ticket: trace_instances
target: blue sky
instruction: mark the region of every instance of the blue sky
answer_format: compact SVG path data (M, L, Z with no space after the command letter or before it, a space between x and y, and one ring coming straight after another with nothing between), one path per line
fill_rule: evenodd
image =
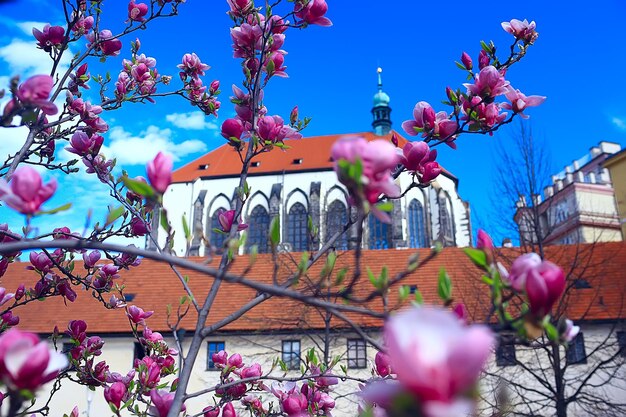
M557 172L603 139L626 145L626 107L621 90L625 65L623 21L626 16L626 3L620 0L596 0L591 8L588 2L570 1L566 7L546 6L546 1L505 2L496 4L450 1L445 4L407 0L363 1L328 0L332 28L311 27L304 31L288 30L285 44L288 79L273 79L265 94L270 114L288 115L291 108L297 104L301 114L314 118L304 136L368 131L371 125L371 99L376 90L376 66L384 67L384 89L391 97L393 126L400 131L400 123L409 118L416 101L425 100L441 110L446 86L460 87L466 76L453 64L465 50L476 60L480 39L491 40L504 49L512 38L500 28L500 22L513 18L535 20L540 37L525 58L506 74L512 85L527 94L547 95L548 99L541 107L529 110L534 132L546 139ZM152 105L129 105L126 109L104 115L112 129L106 136L106 151L119 157L119 163L133 175L143 174L145 161L161 149L174 154L177 167L224 143L216 128L234 113L228 99L231 84L240 84L242 77L239 62L232 58L226 2L190 0L181 6L179 16L158 21L140 35L143 53L156 58L160 74L177 75L176 65L185 52L195 52L212 67L204 80L220 79L222 86L220 119L198 117L193 108L181 100L163 99ZM63 24L61 7L53 8L54 1L34 0L0 1L0 83L5 84L12 74L32 75L47 68L45 53L35 50L30 28L44 23ZM490 179L496 164L491 149L496 142L509 140L507 129L491 137L470 136L459 138L457 151L442 149L438 161L460 179L460 195L471 204L475 230L490 214ZM67 188L48 207L74 200L75 208L60 219L81 228L89 206L101 213L107 202L104 192L94 192L98 184L82 175L74 181L58 177ZM116 31L126 18L126 1L106 0L104 25ZM0 158L19 141L18 133L0 131ZM108 60L106 67L116 76L123 57L129 56L129 39L125 40L122 56ZM0 207L0 220L19 225L22 220Z

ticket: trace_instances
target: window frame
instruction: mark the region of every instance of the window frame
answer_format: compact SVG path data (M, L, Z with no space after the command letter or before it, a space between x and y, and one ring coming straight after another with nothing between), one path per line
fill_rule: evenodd
M426 226L425 213L424 206L418 199L414 198L409 203L407 216L409 233L409 246L412 248L419 248L428 247L428 234Z
M289 209L287 216L287 242L291 244L292 250L296 252L309 251L308 211L304 204L296 201Z
M367 345L363 339L357 338L353 338L351 339L347 339L347 364L349 369L363 369L367 367ZM356 357L351 357L351 352L356 353Z
M219 221L219 214L221 210L227 210L223 208L217 208L214 212L210 219L210 223L209 240L210 244L218 249L222 249L228 235L214 231L214 229L221 229L221 225Z
M566 350L566 361L567 365L587 364L587 357L583 333L579 332L572 341L568 343ZM582 354L582 357L578 356Z
M622 357L626 357L626 331L617 331L616 334L617 343L618 348L618 352Z
M496 365L500 367L505 367L516 366L517 362L516 355L516 351L515 344L513 339L507 336L503 337L501 336L495 353L496 357Z
M368 230L369 234L368 243L368 248L373 250L388 249L393 249L392 230L391 224L383 223L370 212L368 222Z
M207 352L206 371L220 371L220 369L216 367L212 359L212 354L217 353L225 349L225 341L207 341ZM213 351L211 349L211 345L215 345L217 350ZM221 349L220 347L221 344Z
M302 348L300 339L288 339L286 340L282 340L281 347L281 357L282 361L286 364L288 370L300 370L301 354L301 350ZM297 354L296 354L293 349L295 343L298 347ZM289 351L286 350L286 346L289 346ZM286 355L290 356L286 361Z
M251 246L257 245L258 249L258 253L270 253L271 251L268 234L271 221L268 210L262 204L256 204L250 212L247 218L247 223L249 226L247 230L248 234L246 242L246 253L250 253Z
M328 242L333 235L341 230L348 220L348 208L341 200L336 199L327 206L326 215L326 237L325 242ZM338 250L348 250L348 232L344 233L335 241L334 246Z

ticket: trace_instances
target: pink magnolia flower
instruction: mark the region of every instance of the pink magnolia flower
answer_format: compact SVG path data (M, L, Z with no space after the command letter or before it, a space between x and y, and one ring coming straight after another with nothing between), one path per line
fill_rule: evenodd
M228 355L226 351L222 350L212 355L212 360L216 366L221 367L225 367L227 363Z
M486 51L482 49L481 49L479 53L478 62L479 60L479 70L481 70L486 67L490 65L490 58Z
M127 389L125 384L121 382L115 382L109 386L105 387L104 391L104 395L105 399L108 403L113 405L118 410L127 392Z
M430 407L436 407L440 404L447 406L455 403L476 384L482 368L494 345L494 336L487 326L475 325L465 326L452 312L438 308L420 307L404 311L392 316L385 326L385 338L392 367L402 388L415 397L422 406L428 417L436 415L428 412Z
M470 56L465 52L463 52L461 58L461 60L463 64L467 70L471 70L473 67L473 62Z
M137 324L146 325L144 320L152 316L155 313L152 311L145 312L144 310L139 307L133 305L127 308L127 315L133 323Z
M241 135L243 134L244 130L244 126L242 121L238 118L231 118L225 120L222 125L221 129L221 133L223 137L229 140L232 138L241 139Z
M562 269L556 265L548 261L543 261L539 267L531 269L527 274L526 283L526 293L531 312L537 316L542 317L548 314L565 289L565 276Z
M561 339L565 342L569 342L573 341L580 331L580 327L579 326L575 326L572 320L566 319L565 322L565 328L561 335Z
M153 160L147 164L147 174L149 182L156 191L162 194L166 191L172 180L172 173L173 163L172 159L161 152L159 152Z
M221 208L218 214L218 218L222 231L227 233L231 231L230 230L235 220L235 210L229 210L227 211L222 209ZM249 225L238 222L237 227L237 231L245 230Z
M205 70L209 70L210 66L201 62L200 58L194 53L185 53L182 59L182 63L176 66L183 71L182 73L196 79L200 76L205 76Z
M493 255L494 245L491 237L484 230L480 229L478 231L476 248L483 250L486 255L487 259L487 263L491 264L493 261Z
M67 151L81 156L91 155L94 156L98 154L104 141L103 137L97 134L89 135L83 131L77 131L71 136L70 143L71 146L66 148Z
M253 8L253 3L249 0L226 0L230 8L230 12L229 13L233 16L237 17L241 17L247 15Z
M92 16L86 16L88 17L83 17L79 18L72 28L72 32L79 34L84 34L90 31L92 28L94 24L94 17Z
M325 0L311 0L304 6L302 6L302 2L297 2L294 12L297 17L309 24L316 24L322 26L332 26L332 22L324 16L327 12L328 6Z
M253 58L255 55L255 51L259 51L262 47L263 29L255 23L255 24L244 23L240 26L235 27L230 30L231 38L233 41L234 58Z
M402 163L407 170L415 174L419 174L419 179L421 183L427 183L433 180L441 173L441 169L439 165L435 160L437 156L437 150L430 150L429 146L424 142L407 142L404 147L400 162Z
M50 26L50 24L46 24L43 29L43 32L33 27L32 32L38 42L38 47L42 49L47 52L50 52L52 48L60 45L63 43L65 36L65 29L61 26Z
M514 113L519 113L522 118L527 119L530 117L522 112L528 107L532 107L541 105L547 98L544 96L527 96L520 92L520 90L516 90L510 87L505 96L512 103L502 103L501 106L503 108L514 111Z
M257 131L258 135L262 140L274 143L278 142L282 142L286 139L299 139L303 136L294 129L288 126L285 126L283 119L279 116L265 116L260 118L257 125Z
M549 261L542 261L537 254L531 253L522 255L513 262L509 276L503 276L515 290L526 293L531 312L537 316L542 317L549 313L552 307L564 291L566 285L564 272L561 268Z
M231 402L229 402L223 407L222 412L222 417L237 417L237 414Z
M6 303L15 297L15 294L13 293L7 293L5 288L4 287L0 287L0 306L4 305Z
M100 259L102 254L98 251L93 250L95 251L88 252L84 252L82 256L83 258L85 268L93 268Z
M385 377L389 375L393 372L391 368L390 359L386 353L380 351L376 353L375 360L375 367L376 371L381 377Z
M257 363L255 363L251 365L251 366L243 368L240 373L240 377L243 378L253 378L260 377L262 374L261 365Z
M488 129L499 123L503 122L507 118L507 113L501 113L501 107L496 103L492 102L488 104L479 96L473 96L470 100L462 99L462 104L461 108L464 115L460 118L463 120L469 120L470 125L477 124L483 129Z
M42 204L50 198L55 192L58 184L54 178L44 186L40 175L37 171L28 166L23 166L15 171L11 179L9 185L4 179L0 179L0 199L4 200L7 205L24 214L32 215L38 212Z
M220 87L220 81L218 80L214 80L210 83L209 88L209 93L212 94L216 94L218 91Z
M475 79L473 84L469 83L465 83L464 85L467 89L468 94L485 98L492 98L506 93L510 84L498 70L494 66L490 65L481 69L479 73L475 75Z
M284 52L276 51L271 54L269 58L266 62L266 71L270 61L273 65L273 69L270 74L268 70L268 75L270 76L289 77L285 71L287 67L284 64Z
M231 355L228 359L227 363L229 367L240 368L243 366L243 362L242 358L240 354L236 353L236 354Z
M58 110L56 105L48 99L54 84L52 77L45 75L35 75L28 79L18 87L17 97L24 106L31 107L35 107L40 108L43 113L48 115L52 115L56 114Z
M467 323L468 316L468 312L467 309L463 303L458 303L460 304L456 304L452 311L464 324Z
M19 316L14 316L12 311L8 311L0 316L0 327L2 326L11 327L15 326L20 323L19 322L20 320Z
M42 273L47 274L54 266L52 259L44 252L36 252L34 251L29 254L29 259L32 266L25 267L28 269L33 269Z
M293 393L281 401L281 405L282 411L286 413L290 417L304 417L309 415L308 411L308 401L305 395L298 393Z
M131 234L138 236L143 236L149 233L151 229L150 225L146 221L142 219L137 217L132 217L130 224Z
M144 16L148 13L149 9L148 4L142 3L137 4L132 0L128 3L128 16L129 20L134 21L141 22L145 21Z
M122 47L122 43L118 38L113 38L113 33L109 30L106 29L101 31L98 36L98 40L99 44L94 48L100 51L106 56L118 56ZM94 33L87 34L87 39L89 42L88 46L90 46L96 41L96 37Z
M429 133L435 137L443 139L447 138L455 133L458 126L456 122L449 119L448 115L444 110L436 113L429 103L422 101L416 104L413 111L413 116L414 120L409 120L402 123L402 126L406 133L415 137L420 129L424 131L423 136L426 137Z
M533 21L529 23L525 18L523 21L517 19L513 19L509 22L502 22L501 25L504 30L508 33L512 34L517 39L522 40L526 43L531 44L537 39L538 35L536 31L536 23Z
M400 161L400 156L396 153L396 149L391 143L384 140L375 140L369 143L362 137L348 137L341 138L333 144L331 151L339 181L345 184L350 191L353 203L362 204L364 200L371 204L377 202L380 195L384 194L389 197L398 197L400 193L399 186L395 184L391 175L391 170L395 168ZM363 169L362 177L359 183L355 184L353 179L348 176L340 166L339 161L343 160L354 164L357 159L361 161ZM389 223L390 219L388 215L374 207L371 212L382 221Z
M150 398L152 402L152 406L150 408L151 414L157 417L167 417L169 411L171 407L174 400L175 393L162 390L151 389L150 394ZM183 403L181 412L187 410Z
M220 412L220 411L219 407L215 406L207 406L202 410L203 414L203 417L218 417Z
M0 379L12 390L23 390L35 391L42 385L54 379L62 369L66 367L68 362L66 356L48 347L47 343L39 340L36 334L23 332L13 328L0 335Z

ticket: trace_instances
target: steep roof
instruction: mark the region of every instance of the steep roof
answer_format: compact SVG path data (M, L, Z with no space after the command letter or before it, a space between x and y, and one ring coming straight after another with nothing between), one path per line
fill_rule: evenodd
M330 170L334 166L330 158L330 150L335 141L341 137L348 136L360 136L369 141L380 139L390 140L393 132L398 138L400 148L409 141L395 131L384 136L378 136L371 132L352 133L310 137L294 140L286 140L285 144L290 148L285 150L276 149L271 152L263 153L254 158L252 162L259 162L258 166L250 166L250 175L289 172L303 172L317 170ZM187 164L173 172L173 183L191 182L198 178L209 178L235 176L240 176L241 163L238 153L230 146L225 144ZM444 174L453 179L457 179L444 169ZM299 163L293 162L300 159Z
M626 245L622 241L585 245L553 246L546 248L546 258L562 266L568 275L571 284L581 288L568 290L566 304L566 315L575 320L612 320L626 317L626 308L623 304L626 291ZM452 278L455 302L464 302L475 321L489 320L489 289L480 281L481 273L464 254L462 248L445 248L441 253L406 277L402 284L416 286L427 303L440 304L437 294L437 280L439 269L444 266ZM57 297L40 302L36 301L15 309L14 314L20 316L20 329L49 334L57 324L63 330L71 319L85 319L91 333L125 333L129 331L128 321L123 309L107 310L87 292L79 291L76 302L64 304L63 300ZM168 331L166 304L171 304L174 314L184 291L168 265L145 259L141 265L128 271L122 271L117 283L125 285L125 294L134 294L134 299L128 304L135 304L147 311L155 311L147 323L152 330ZM299 329L322 329L325 323L316 308L303 306L292 300L283 298L272 298L255 307L238 320L226 326L222 331L293 331ZM429 249L413 250L363 250L363 272L368 267L378 275L382 265L388 266L390 278L405 269L411 256L417 252L423 261L431 253ZM237 284L223 283L209 316L209 324L222 319L256 296L256 291ZM0 280L0 285L10 292L24 282L27 288L35 286L38 274L25 268L28 263L13 263ZM260 254L246 278L272 284L273 264L269 254ZM189 284L197 299L204 300L213 279L196 272L183 270L183 274L189 277ZM299 283L297 288L310 294L314 284L319 279L322 263L317 263ZM280 255L279 280L283 280L297 268L291 259L300 260L299 254ZM364 297L374 290L364 272L354 289L355 297ZM338 252L336 271L345 266L354 271L354 252ZM379 319L348 314L357 323L365 327L374 327L382 325ZM519 248L501 249L498 258L507 264L520 253ZM236 258L230 272L239 274L249 266L247 255ZM182 322L182 328L190 330L195 327L196 315L192 308ZM389 291L389 308L399 308L397 285ZM378 311L382 310L381 300L377 298L366 306ZM343 322L333 318L333 326L346 327ZM206 259L190 258L200 264ZM80 271L82 267L78 261L75 270Z

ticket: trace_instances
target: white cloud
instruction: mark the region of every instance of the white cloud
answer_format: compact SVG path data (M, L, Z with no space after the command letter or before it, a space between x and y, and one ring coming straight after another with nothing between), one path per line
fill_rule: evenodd
M171 129L161 129L156 126L150 126L138 135L134 135L120 127L112 127L108 134L109 140L108 146L103 146L102 152L109 158L117 158L118 164L125 165L131 165L144 164L153 159L158 152L163 152L172 156L175 161L181 158L194 153L206 151L207 147L205 143L196 139L191 139L180 142L175 142L173 138L173 133Z
M49 74L52 67L52 60L43 50L37 49L35 41L30 40L28 41L15 38L7 45L0 47L0 59L4 60L8 66L8 71L10 75L20 75L22 79L37 74ZM68 50L64 53L57 71L61 73L66 72L72 57L72 52Z
M217 132L218 126L214 121L207 121L208 117L202 111L192 111L194 112L182 113L175 113L166 115L166 120L175 126L182 129L197 130L201 130L205 129Z
M626 130L626 120L622 118L614 117L613 117L611 121L617 128L622 130Z
M35 28L42 30L44 26L49 23L44 22L32 21L26 21L22 22L18 22L14 24L27 35L33 36L32 33L32 29Z
M1 135L0 146L0 162L5 162L9 155L15 154L21 147L25 142L25 140L28 135L28 127L19 127L17 128L0 128L1 130L0 137Z

